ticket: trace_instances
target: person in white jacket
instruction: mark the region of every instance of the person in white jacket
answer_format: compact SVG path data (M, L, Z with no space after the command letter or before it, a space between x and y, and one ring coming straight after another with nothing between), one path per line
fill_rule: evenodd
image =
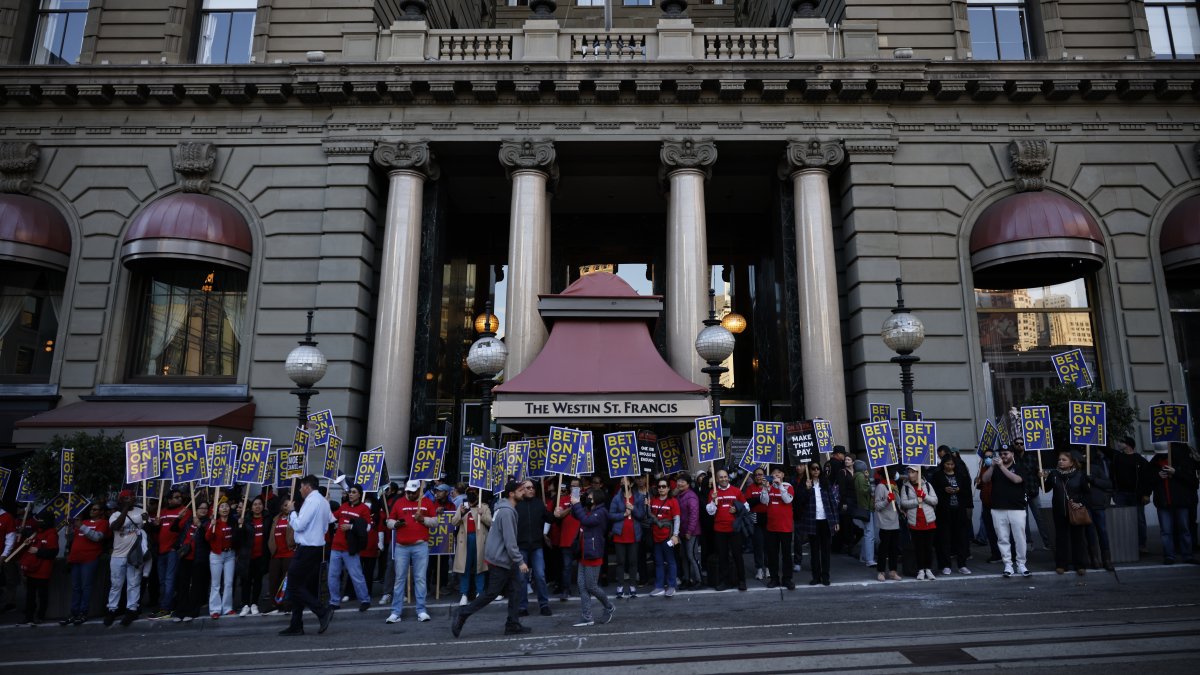
M936 580L932 570L934 537L936 529L936 515L937 495L921 475L921 469L916 466L910 466L907 471L908 481L901 490L900 507L904 510L913 547L915 560L918 571L917 580Z

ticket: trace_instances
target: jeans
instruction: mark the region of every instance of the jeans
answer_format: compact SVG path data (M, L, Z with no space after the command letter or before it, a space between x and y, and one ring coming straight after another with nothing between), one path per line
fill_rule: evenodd
M118 609L122 588L126 589L126 609L130 612L137 612L139 605L142 575L141 568L128 565L126 557L112 557L110 561L110 588L108 596L107 609L113 613Z
M571 547L563 547L561 551L562 568L561 575L562 597L564 598L573 593L572 588L578 589L577 583L578 569L578 563L574 557L574 553ZM582 533L580 533L577 537L582 537ZM602 569L599 566L597 570Z
M519 586L525 585L524 576L520 573L519 566L514 565L511 569L491 565L487 578L487 583L483 592L467 605L458 609L457 618L464 623L473 614L489 604L501 594L507 592L507 606L506 627L520 627L519 612Z
M418 614L426 612L427 573L429 554L429 543L421 541L411 545L399 544L393 545L393 559L395 563L395 584L393 589L391 611L398 616L403 612L407 579L411 567L414 590L415 609Z
M303 610L308 607L318 618L322 618L331 610L319 602L318 588L321 560L323 553L323 546L301 546L296 549L289 565L287 581L288 596L292 604L292 611L289 629L303 629Z
M1175 544L1176 537L1178 537L1180 545L1178 552L1182 554L1185 559L1191 559L1193 555L1193 545L1188 517L1188 507L1183 507L1157 508L1164 556L1166 560L1174 561L1177 551Z
M341 596L341 575L344 568L348 574L354 587L355 593L360 604L370 602L370 598L363 573L359 556L350 554L346 551L333 550L329 561L328 582L330 593L330 603L335 609L339 607Z
M1026 564L1027 547L1026 536L1026 509L1016 510L993 509L991 513L1001 557L1006 571L1013 571L1013 556L1015 547L1016 566L1015 571L1019 573L1027 569Z
M676 562L673 547L668 545L669 540L654 543L655 579L655 589L675 588L677 584L677 573ZM666 585L664 587L664 572Z
M80 615L86 616L89 612L90 599L96 571L99 563L98 559L89 562L72 564L70 570L72 590L70 612L71 616Z
M232 550L219 553L210 552L209 557L210 582L209 603L208 609L210 614L224 614L232 611L233 587L236 557Z
M600 566L579 565L578 569L577 580L581 601L581 617L583 621L592 621L593 617L591 613L591 598L595 597L607 610L613 607L605 592L598 585Z
M1135 493L1128 493L1118 492L1113 495L1114 503L1118 506L1131 506L1136 507L1137 511L1138 527L1138 543L1139 549L1145 549L1147 544L1146 508L1141 497Z
M531 578L524 578L523 582L518 590L520 610L526 610L528 606L528 584L532 583L537 594L539 607L545 608L549 606L549 600L548 589L545 578L544 554L542 547L532 549L521 549L521 554L529 568Z
M460 594L467 595L471 585L471 580L474 579L475 595L481 595L484 590L484 574L475 572L478 565L476 548L477 544L477 533L468 533L466 545L466 559L463 573L459 575Z
M871 513L865 524L863 537L861 541L861 545L859 559L863 564L873 564L875 561L875 549L877 538L877 529L878 527L875 514Z
M681 570L681 575L688 583L699 584L701 580L700 559L700 535L684 535L683 550L684 566Z
M178 551L170 550L165 553L159 553L157 557L157 565L160 588L159 603L160 608L167 611L173 610L174 606L175 587L178 565Z

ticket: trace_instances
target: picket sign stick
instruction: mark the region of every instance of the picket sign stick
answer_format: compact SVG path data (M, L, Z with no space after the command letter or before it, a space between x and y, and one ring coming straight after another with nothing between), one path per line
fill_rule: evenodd
M195 486L194 482L189 483L190 494L191 511L194 517L196 510L196 503Z
M625 499L627 506L631 506L633 502L633 497L627 475L626 477L622 477L622 481Z
M1039 475L1045 472L1044 471L1042 455L1042 450L1035 450L1036 456L1037 456L1038 464Z
M161 518L162 505L167 488L166 481L160 481L159 496L157 507L156 516L156 521Z
M1085 456L1086 468L1085 470L1088 477L1091 473L1091 460L1090 445L1085 445Z
M889 494L894 494L893 490L893 486L886 466L884 470L885 481L888 487ZM891 503L895 512L899 513L897 504L894 498Z
M148 498L147 483L144 479L141 481L141 485L143 493L143 510L148 512Z
M36 532L27 538L16 547L10 555L3 560L4 565L8 563L28 546L36 540ZM70 524L69 518L66 522L56 528L56 531L60 530L65 526ZM68 503L68 510L70 507Z
M435 600L440 598L440 589L441 569L440 556L434 559L437 560L436 566L435 596Z

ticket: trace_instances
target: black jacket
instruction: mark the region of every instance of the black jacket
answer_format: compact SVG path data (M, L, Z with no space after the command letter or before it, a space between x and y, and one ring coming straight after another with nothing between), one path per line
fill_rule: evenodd
M544 545L543 525L553 522L552 514L546 510L543 499L539 496L535 496L517 503L516 510L518 518L517 523L517 535L518 547L523 550L541 549Z
M1058 517L1066 517L1068 511L1067 506L1067 499L1089 505L1092 499L1090 482L1082 470L1076 470L1065 474L1056 469L1050 471L1045 480L1044 485L1045 491L1052 494L1053 513Z

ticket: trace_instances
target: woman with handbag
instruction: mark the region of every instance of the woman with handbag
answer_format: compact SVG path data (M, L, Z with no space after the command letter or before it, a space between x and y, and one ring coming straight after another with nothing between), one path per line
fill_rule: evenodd
M1082 458L1075 451L1063 451L1058 454L1057 468L1043 473L1044 491L1052 494L1053 516L1056 544L1054 549L1057 574L1064 574L1070 564L1080 576L1086 574L1087 549L1086 542L1086 527L1092 523L1086 505L1091 498L1090 478L1081 470Z
M933 544L938 526L936 508L939 502L938 495L922 477L920 467L910 466L907 471L907 482L901 487L899 502L904 513L914 552L918 580L937 580L932 570L933 558Z

